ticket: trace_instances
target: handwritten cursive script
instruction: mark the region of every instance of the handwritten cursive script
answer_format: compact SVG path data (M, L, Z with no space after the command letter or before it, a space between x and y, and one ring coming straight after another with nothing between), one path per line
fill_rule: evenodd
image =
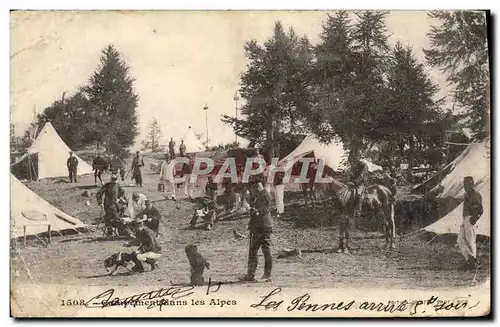
M310 311L314 312L319 311L324 311L328 310L332 311L337 310L337 311L341 310L348 311L354 305L355 301L352 301L344 303L343 301L330 303L316 304L308 302L310 298L309 294L306 293L293 299L287 307L286 310L291 312L292 311ZM263 299L258 303L252 304L251 307L254 308L263 308L267 310L271 309L276 310L283 304L283 300L279 301L271 300L271 297L273 297L280 293L282 289L280 288L274 288L270 293L266 295L261 297Z
M168 300L176 300L187 297L193 294L194 286L174 286L167 288L160 288L160 289L133 295L127 297L121 298L114 296L115 290L113 289L109 289L104 292L97 295L86 302L85 306L89 308L102 308L114 306L121 306L125 307L142 305L142 302L149 301L146 303L148 307L160 306L168 304ZM156 301L150 301L152 300L158 300Z
M378 302L365 301L356 303L354 300L350 301L334 301L327 303L314 303L311 299L310 295L306 293L294 298L288 305L283 306L284 300L280 299L282 288L275 288L265 295L261 296L259 302L251 304L250 307L257 309L271 310L275 311L282 307L288 311L316 312L319 311L341 311L358 310L374 312L381 312L389 314L407 313L411 316L418 314L424 314L431 311L438 312L444 310L461 312L476 307L479 303L470 304L469 299L470 295L467 297L459 297L452 300L442 299L436 296L432 296L425 300L407 301L409 300Z

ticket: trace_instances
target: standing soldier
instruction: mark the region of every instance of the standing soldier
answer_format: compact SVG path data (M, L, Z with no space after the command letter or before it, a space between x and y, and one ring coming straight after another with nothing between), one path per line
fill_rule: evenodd
M183 140L181 140L181 143L179 147L180 157L184 157L186 150L186 145L185 145Z
M110 162L111 170L112 174L118 174L118 171L120 171L120 176L122 181L124 181L125 175L125 164L123 160L116 154L114 154Z
M77 170L78 162L77 158L73 156L73 152L69 152L69 157L67 160L67 165L69 176L69 180L71 184L74 180L75 184L77 181Z
M103 185L96 195L98 204L104 209L105 213L104 221L107 228L107 232L108 236L112 236L112 227L116 227L120 229L124 229L123 224L120 223L120 212L122 211L120 199L125 197L125 193L123 189L117 181L117 176L112 174L111 181ZM124 230L119 230L120 235L126 235L128 231ZM102 200L104 195L104 201Z
M144 163L143 159L140 155L139 150L138 152L137 150L136 155L133 159L131 168L133 173L133 177L135 180L136 185L142 187L142 175L141 168L144 167Z
M169 199L176 200L176 189L174 185L174 174L175 166L173 163L169 154L165 154L165 160L162 162L160 170L160 182L163 186L163 190L165 199Z
M169 154L171 159L175 159L175 145L176 145L172 137L169 143Z
M280 172L275 173L274 182L274 188L276 204L277 216L275 217L279 218L284 212L284 188L285 186L283 181L284 177L284 172Z
M474 181L472 176L466 176L463 182L465 192L464 196L463 211L463 220L457 240L458 245L466 261L462 269L476 269L478 265L476 257L476 234L475 225L483 213L482 198L480 194L474 189Z
M268 279L271 277L272 267L271 244L271 235L273 231L272 225L271 214L272 197L265 189L262 182L257 182L257 192L254 203L254 208L251 210L249 226L250 234L250 240L248 260L248 271L246 276L241 279L245 281L255 281L255 274L258 264L258 250L262 247L265 262L263 279Z

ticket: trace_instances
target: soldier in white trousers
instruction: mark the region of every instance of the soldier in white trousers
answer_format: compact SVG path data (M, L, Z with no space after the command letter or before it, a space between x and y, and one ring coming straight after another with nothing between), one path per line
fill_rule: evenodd
M285 186L283 182L283 177L284 177L282 172L279 172L275 174L274 183L274 190L276 206L277 214L277 218L279 218L284 212L284 190Z
M482 198L480 194L474 189L474 181L472 176L468 176L464 178L464 191L465 189L463 208L463 220L457 240L458 245L463 256L466 261L462 267L463 270L477 269L478 263L476 256L476 229L475 225L483 213Z
M174 161L172 161L169 154L166 154L165 160L162 163L160 171L160 182L163 186L163 191L166 199L171 199L175 201L176 199L176 188L173 182L175 168Z

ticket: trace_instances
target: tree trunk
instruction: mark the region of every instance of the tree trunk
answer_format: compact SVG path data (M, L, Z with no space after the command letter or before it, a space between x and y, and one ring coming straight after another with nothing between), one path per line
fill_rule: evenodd
M280 156L280 142L281 138L280 123L279 121L276 121L275 128L274 140L275 142L274 155L279 158Z
M356 136L351 136L351 141L349 157L349 162L352 164L360 160L360 154L362 146L361 140Z
M273 132L274 128L274 122L272 118L271 121L268 127L266 132L267 144L267 151L269 158L275 157L274 156L274 137Z

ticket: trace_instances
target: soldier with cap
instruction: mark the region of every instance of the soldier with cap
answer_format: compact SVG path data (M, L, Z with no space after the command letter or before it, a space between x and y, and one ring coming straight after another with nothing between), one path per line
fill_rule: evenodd
M120 176L122 181L123 182L125 178L126 169L125 171L125 162L116 154L114 154L110 161L110 167L112 174L118 174L118 170L120 172Z
M169 142L169 154L171 159L175 159L175 145L176 145L174 140L173 139L172 137L171 140Z
M174 179L175 163L170 155L166 153L165 159L162 163L160 169L160 183L162 187L164 193L165 199L169 199L176 200L176 188L174 185Z
M246 275L241 280L248 281L255 281L255 274L258 264L258 258L257 254L259 249L262 248L265 262L263 279L270 279L272 270L271 239L271 235L273 231L271 215L272 197L265 189L261 181L256 184L257 190L255 197L253 209L251 209L249 226L250 234L250 240L248 260L248 270Z
M69 177L70 184L71 183L74 181L76 184L77 180L77 174L78 160L74 155L73 157L73 152L69 152L69 157L67 160L67 165Z
M183 140L181 140L181 145L180 143L179 149L180 157L184 157L186 152L186 145L185 145Z
M141 168L144 167L144 163L143 159L140 155L139 150L138 152L137 150L136 155L133 159L132 163L132 167L131 167L133 174L132 176L135 181L136 185L142 187L142 173Z
M135 225L137 230L135 239L123 245L127 247L134 246L138 246L138 249L132 253L133 261L136 265L132 268L137 272L143 272L145 271L144 267L142 263L145 262L149 264L152 271L158 267L157 262L155 261L161 257L161 247L156 237L154 232L144 224L145 220L143 219L137 219L131 224Z
M146 219L145 224L145 225L155 233L155 236L158 236L159 230L159 225L161 217L161 215L156 207L153 206L150 200L146 200L145 203L146 208L143 210L139 216L141 216Z
M474 181L472 176L465 176L463 183L465 192L464 196L463 211L463 220L457 240L458 245L466 261L462 268L465 269L477 269L478 263L476 256L476 227L475 225L483 213L482 198L480 194L474 189Z
M104 210L105 214L104 218L105 224L107 228L107 232L108 236L112 236L112 227L118 228L120 235L126 235L128 234L123 225L120 221L120 214L123 210L123 205L121 199L125 198L125 193L123 189L117 181L118 177L112 174L111 181L103 185L97 193L96 195L98 204L101 205Z

